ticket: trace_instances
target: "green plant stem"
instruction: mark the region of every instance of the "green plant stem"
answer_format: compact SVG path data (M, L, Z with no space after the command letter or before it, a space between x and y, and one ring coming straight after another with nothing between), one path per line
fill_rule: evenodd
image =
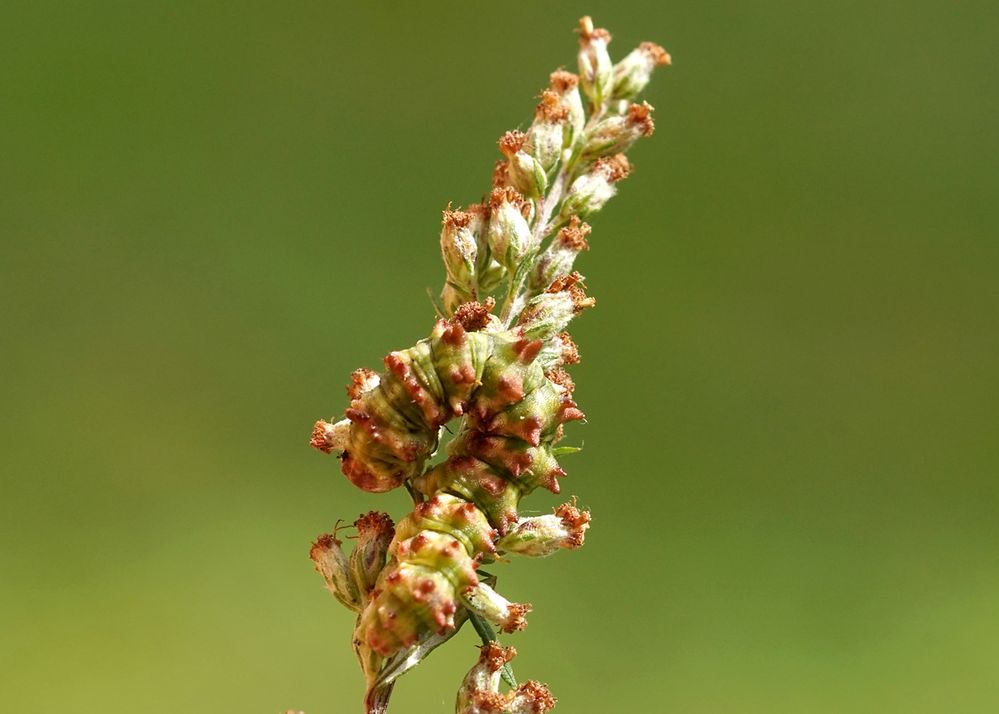
M365 714L384 714L387 712L390 698L394 687L394 682L377 686L367 692L365 699Z

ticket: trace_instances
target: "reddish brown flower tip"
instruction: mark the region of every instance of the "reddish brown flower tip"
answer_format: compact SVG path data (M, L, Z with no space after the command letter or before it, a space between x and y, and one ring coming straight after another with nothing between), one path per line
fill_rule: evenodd
M491 312L495 305L495 299L491 297L487 297L483 304L475 301L464 303L457 308L454 315L451 319L453 323L459 325L465 330L471 332L482 330L488 325Z
M506 160L498 160L494 167L491 180L493 187L500 187L508 185L509 181L508 172L508 165Z
M336 538L332 533L322 533L312 545L310 549L310 558L315 560L318 555L335 547L341 544L341 541Z
M623 179L629 176L633 170L632 166L625 155L621 152L613 156L599 159L594 166L594 170L602 173L609 183L614 183Z
M654 108L645 101L641 105L637 104L631 104L628 108L628 122L640 129L642 136L650 136L654 131L654 123L652 119L651 114Z
M591 228L587 223L580 221L579 216L571 216L569 225L562 228L558 233L557 238L561 244L570 249L579 252L590 249L586 237L591 233Z
M563 363L567 365L576 364L580 362L580 357L578 348L572 339L568 332L562 332L559 336L562 348L561 357Z
M346 390L348 395L351 400L357 399L365 392L372 388L372 380L377 377L377 373L372 370L365 368L360 368L351 373L351 382L347 385Z
M558 277L552 282L546 290L547 293L556 293L566 291L582 282L582 275L577 271L567 275Z
M479 663L487 665L491 672L495 672L499 670L516 656L516 651L514 647L509 647L505 648L495 641L491 641L481 646Z
M526 617L527 613L533 609L531 603L510 603L507 616L501 626L502 632L509 633L525 629L527 625Z
M556 278L546 290L547 293L569 292L573 303L573 310L578 313L585 309L595 306L596 302L594 298L587 296L581 286L582 282L582 276L575 271L569 275L563 276Z
M314 426L310 440L310 445L315 448L327 454L331 453L334 449L331 441L333 430L333 425L323 420L318 420Z
M515 131L508 131L500 138L498 143L500 151L509 158L515 155L523 146L526 139L526 134L522 132L514 130Z
M578 509L576 505L576 500L574 496L572 501L561 505L555 508L554 512L561 520L566 529L570 534L565 543L565 547L571 549L581 547L584 543L586 531L589 527L591 516L589 512Z
M458 228L463 228L468 226L473 217L472 213L459 210L452 210L449 203L449 207L442 212L442 225Z
M564 388L566 391L571 392L575 390L575 385L570 375L563 369L557 367L550 370L545 373L546 377L552 382Z
M534 680L531 680L522 684L514 691L512 699L520 699L526 704L531 705L532 710L532 714L544 714L554 708L557 703L557 700L546 686Z
M485 714L501 714L507 710L508 698L506 695L496 692L492 692L484 690L477 690L474 694L475 711Z
M667 65L671 65L671 56L665 49L656 43L648 42L644 42L640 44L639 48L650 57L657 66Z
M515 206L519 210L523 207L526 202L522 194L511 187L495 187L491 192L488 201L489 208L493 210L500 208L505 203L509 203Z
M549 80L549 85L551 89L560 94L563 94L575 88L578 84L579 78L576 74L560 69L551 74Z
M354 526L358 529L358 534L361 538L374 537L390 533L394 533L394 522L388 515L382 512L372 511L361 516L354 522Z
M537 105L535 117L549 123L559 123L565 121L569 114L569 108L562 105L558 93L550 89L545 89L541 95L541 102Z

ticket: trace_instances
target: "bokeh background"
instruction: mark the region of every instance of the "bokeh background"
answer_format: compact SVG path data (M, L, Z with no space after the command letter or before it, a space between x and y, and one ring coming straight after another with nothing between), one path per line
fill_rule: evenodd
M348 644L352 618L325 593L305 554L316 533L374 507L404 513L405 493L371 496L352 490L331 459L306 446L313 420L341 412L348 373L426 335L433 317L425 289L440 287L437 235L441 207L477 200L486 188L500 132L527 123L549 70L575 62L575 19L587 12L613 31L615 57L646 38L664 43L676 61L649 88L659 129L632 152L637 171L594 223L593 248L581 264L600 306L575 328L585 361L574 372L590 423L570 430L586 451L567 460L566 491L594 510L595 524L585 550L539 562L518 561L499 570L504 591L537 607L528 630L507 639L518 647L517 673L550 682L564 712L993 712L999 709L999 324L997 11L993 2L757 2L415 3L5 2L0 10L0 702L6 712L358 712L362 684ZM399 683L394 712L449 712L455 687L476 654L470 629ZM556 500L539 493L526 504L542 513Z

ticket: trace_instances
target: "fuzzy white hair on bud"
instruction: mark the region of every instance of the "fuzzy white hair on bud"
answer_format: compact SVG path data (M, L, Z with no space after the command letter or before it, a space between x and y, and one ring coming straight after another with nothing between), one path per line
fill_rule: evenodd
M548 187L547 175L543 165L536 159L525 151L520 149L508 161L508 174L511 185L525 197L534 198L544 194Z
M573 215L579 215L585 217L601 209L616 194L616 189L602 172L593 171L577 178L570 187L562 207L561 216L567 220Z
M518 207L504 199L493 209L486 233L489 246L495 259L509 270L515 270L532 246L532 234L528 224Z

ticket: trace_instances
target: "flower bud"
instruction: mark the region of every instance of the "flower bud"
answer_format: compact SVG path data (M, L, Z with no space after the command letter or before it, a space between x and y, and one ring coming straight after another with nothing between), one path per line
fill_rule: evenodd
M478 714L484 710L478 705L487 693L499 696L502 669L516 654L516 650L512 647L504 648L496 642L489 642L481 647L479 659L475 666L470 670L464 679L458 693L458 700L456 709L457 713Z
M561 215L564 218L575 215L587 216L601 209L606 202L615 195L616 189L600 172L591 172L578 177L571 185L562 206Z
M579 511L574 502L564 504L556 508L553 514L537 517L520 518L513 529L496 543L497 550L535 557L543 557L551 555L561 549L576 549L583 545L586 531L589 527L590 515L588 511Z
M457 695L456 714L545 714L555 706L556 700L545 685L533 680L525 682L505 694L499 693L501 672L517 653L513 647L504 648L494 641L482 646L478 662L465 677Z
M561 104L568 112L564 145L570 145L580 135L585 124L585 114L580 94L578 90L579 77L571 72L560 70L551 74L549 80L550 89L558 95Z
M633 145L639 138L651 135L655 129L651 114L653 108L647 102L642 104L631 104L623 115L610 115L600 121L584 138L585 144L582 155L584 161L596 159L625 151Z
M510 184L525 197L536 198L544 194L547 189L547 177L544 167L540 161L521 149L508 160L507 173Z
M610 158L599 159L589 172L579 177L572 183L561 208L561 216L565 221L577 214L584 217L601 209L616 192L614 184L630 174L631 167L624 154L618 154Z
M511 189L494 189L490 198L490 219L486 233L489 247L495 259L510 271L515 270L526 253L532 249L532 234L527 222L522 213L523 199L520 195Z
M500 139L498 143L500 151L507 157L504 172L499 165L494 172L493 181L494 187L511 186L524 196L530 198L540 196L547 188L547 178L543 165L525 150L528 135L519 131L508 131Z
M362 597L366 600L386 562L386 556L390 542L394 536L394 525L392 520L387 514L375 511L371 511L353 522L358 531L358 539L350 558L351 571Z
M569 109L563 106L559 94L549 89L543 92L536 110L535 120L527 133L524 149L534 157L546 172L552 168L559 159L564 145L566 121L569 116Z
M575 315L587 308L594 306L596 301L586 295L581 285L582 278L577 271L569 275L556 279L546 291L529 302L522 313L518 323L526 339L549 340L564 329Z
M341 547L342 542L336 538L334 534L327 533L321 535L312 546L309 553L310 559L314 562L316 570L321 574L326 582L327 589L343 604L354 612L361 612L361 599L355 582L351 575L348 560Z
M342 451L349 442L349 436L351 425L351 421L346 419L332 424L323 420L317 421L314 427L310 441L310 445L328 455L334 451Z
M518 686L518 687L507 695L508 700L502 712L512 714L545 714L556 706L557 700L545 685L532 679Z
M351 378L351 382L347 387L347 394L351 400L358 399L365 393L370 391L379 385L380 381L380 376L372 370L364 368L359 368L352 373Z
M478 222L476 214L460 211L454 211L449 208L443 212L442 229L440 239L442 254L449 282L454 283L459 290L467 286L470 296L472 291L471 286L474 276L477 247L475 236Z
M585 237L592 231L589 225L580 221L577 215L572 215L568 226L563 227L542 253L537 258L530 282L532 289L536 291L551 284L558 277L567 275L571 272L575 259L581 251L590 249Z
M501 629L503 632L510 633L524 629L527 625L526 614L532 610L531 604L514 603L509 601L484 582L480 582L475 585L468 587L462 595L463 601L467 607Z
M588 15L580 19L580 50L578 56L579 71L581 88L596 108L602 107L612 88L614 69L607 50L611 37L607 30L593 27L592 20Z
M538 360L544 369L550 369L562 365L569 365L578 363L580 359L577 347L567 332L553 334L544 342L544 346L539 354Z
M645 87L649 83L653 70L659 66L671 64L671 57L661 46L650 42L645 42L630 53L614 67L614 83L612 95L613 100L630 100L635 98Z

